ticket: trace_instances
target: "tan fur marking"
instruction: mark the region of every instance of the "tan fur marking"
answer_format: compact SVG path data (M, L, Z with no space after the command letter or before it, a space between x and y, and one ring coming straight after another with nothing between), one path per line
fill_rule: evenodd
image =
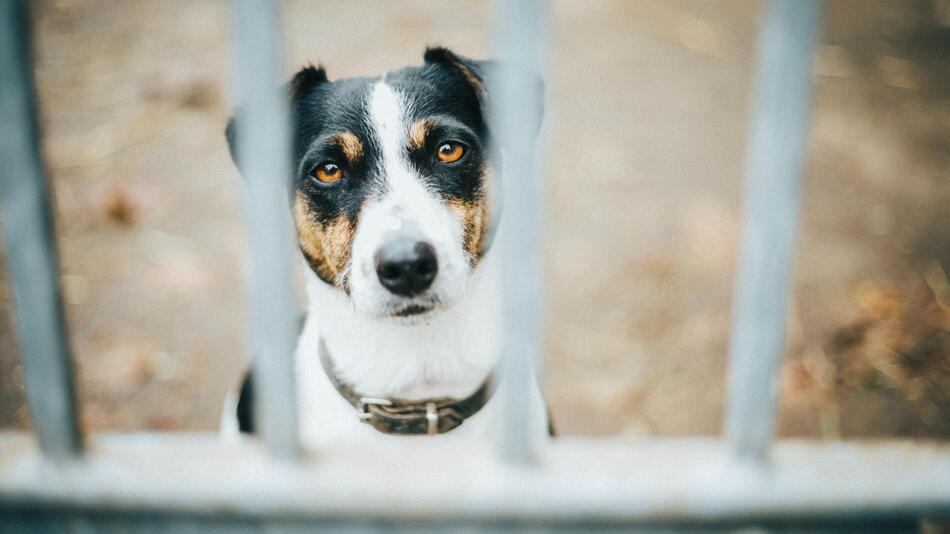
M435 126L435 121L430 118L425 118L416 121L410 126L409 133L410 148L415 149L421 149L425 144L426 139L429 133Z
M471 70L461 63L456 62L452 62L452 66L458 70L474 90L479 98L484 98L486 95L486 90L483 83Z
M351 162L359 160L363 155L363 144L356 135L350 132L343 132L335 135L335 140L340 147L347 159Z
M488 224L490 223L487 200L483 195L473 200L465 201L458 199L447 200L447 206L458 214L463 226L463 246L468 253L473 267L481 257L487 245L484 241L486 237Z
M297 231L299 244L309 264L324 280L331 281L340 287L343 283L341 275L345 272L350 256L351 246L355 231L349 220L342 216L333 220L328 224L322 224L310 209L306 194L297 191L293 207L293 216Z

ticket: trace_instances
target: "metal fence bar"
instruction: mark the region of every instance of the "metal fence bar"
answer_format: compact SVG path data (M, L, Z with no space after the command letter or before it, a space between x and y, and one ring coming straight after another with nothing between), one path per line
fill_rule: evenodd
M535 139L540 118L540 107L537 79L539 71L541 40L541 18L546 11L543 0L497 0L495 4L497 49L502 61L494 90L498 96L493 112L498 121L503 163L503 214L502 219L504 275L503 292L504 319L501 391L506 415L502 435L502 456L507 462L529 463L536 452L530 438L532 427L531 413L533 380L532 366L540 356L543 307L542 303L541 213L542 185L535 167Z
M43 452L50 457L61 459L78 455L82 447L77 417L72 364L70 357L67 332L61 305L58 266L51 209L48 200L48 183L40 153L32 68L30 20L27 3L18 1L2 1L0 5L0 162L0 199L9 271L14 292L20 351L31 417Z
M298 452L296 405L293 356L298 335L291 258L290 227L286 186L291 175L289 121L286 98L281 88L282 64L279 2L260 0L234 0L233 6L237 56L236 69L240 109L237 116L237 137L238 157L245 180L247 221L251 248L251 347L254 357L255 391L261 392L257 415L265 442L275 456L292 459Z
M771 0L767 5L759 46L759 63L752 109L745 174L745 199L740 259L735 292L729 375L729 392L725 433L727 439L738 455L755 459L764 459L773 435L776 414L777 374L785 343L786 314L800 195L800 182L807 145L808 120L811 96L811 59L820 21L820 2L816 0Z
M803 522L800 533L828 521L865 521L926 516L950 517L950 445L904 441L860 443L783 440L775 445L769 470L737 469L718 438L632 439L559 437L543 449L544 469L491 469L494 451L421 439L412 455L377 454L342 443L321 448L320 457L301 460L292 470L276 466L252 443L225 444L214 434L155 433L97 435L88 459L42 477L27 436L0 432L0 531L4 531L3 511L28 505L49 510L91 510L101 515L134 512L213 515L220 518L281 518L380 521L506 521L528 526L548 525L557 531L583 531L584 522L625 522L628 529L638 523L666 523L665 533L673 526L696 522L688 532L704 532L725 522L769 532L768 523Z

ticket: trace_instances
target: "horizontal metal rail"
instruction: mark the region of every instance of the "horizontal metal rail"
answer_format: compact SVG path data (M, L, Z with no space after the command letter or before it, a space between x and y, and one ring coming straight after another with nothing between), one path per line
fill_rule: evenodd
M0 435L0 507L58 508L121 512L145 511L184 514L234 514L250 518L285 518L414 521L501 521L559 523L583 521L638 523L714 522L751 523L807 519L813 522L949 515L950 507L950 446L903 442L869 444L784 441L775 445L770 468L762 471L735 460L721 441L713 439L635 440L560 438L539 453L539 470L510 469L482 445L460 449L437 442L420 441L418 451L398 457L345 447L322 449L319 458L290 467L270 462L267 454L251 442L223 446L216 436L179 434L103 435L94 438L89 456L81 463L58 466L47 465L30 445L28 435Z
M49 186L41 157L34 91L28 6L26 2L7 0L0 2L0 163L0 202L8 267L15 298L16 322L29 409L33 425L43 451L53 458L62 460L80 454L82 444L78 424L72 362L70 358L67 333L62 311L57 256L49 197Z

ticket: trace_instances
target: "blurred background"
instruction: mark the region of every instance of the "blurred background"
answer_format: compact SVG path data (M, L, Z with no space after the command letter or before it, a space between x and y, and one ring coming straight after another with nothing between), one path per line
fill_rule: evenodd
M754 0L560 1L553 1L544 136L549 144L544 163L547 197L547 397L562 434L711 435L720 431L740 202L739 194L759 6ZM46 155L53 183L66 309L78 371L82 421L88 430L215 429L225 393L245 370L245 246L240 207L241 181L228 156L223 131L233 101L228 6L224 1L146 0L119 3L102 0L36 1L36 68ZM903 436L950 439L950 0L829 0L813 73L816 88L788 344L781 382L780 434L823 438ZM324 63L331 78L366 75L421 62L425 45L443 45L475 58L489 55L490 23L487 1L321 2L288 1L284 10L288 77L305 62ZM5 271L0 244L0 427L29 427Z

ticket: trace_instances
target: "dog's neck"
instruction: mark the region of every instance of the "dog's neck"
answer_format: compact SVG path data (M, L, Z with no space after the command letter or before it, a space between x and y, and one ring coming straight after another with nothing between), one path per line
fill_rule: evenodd
M448 308L439 310L434 316L404 319L373 319L357 313L345 295L312 275L308 275L308 330L314 326L326 344L338 376L361 395L412 400L443 397L464 398L477 389L496 365L500 351L500 261L490 251L482 259L471 277L464 297ZM299 358L319 358L319 348L314 338L300 348Z

